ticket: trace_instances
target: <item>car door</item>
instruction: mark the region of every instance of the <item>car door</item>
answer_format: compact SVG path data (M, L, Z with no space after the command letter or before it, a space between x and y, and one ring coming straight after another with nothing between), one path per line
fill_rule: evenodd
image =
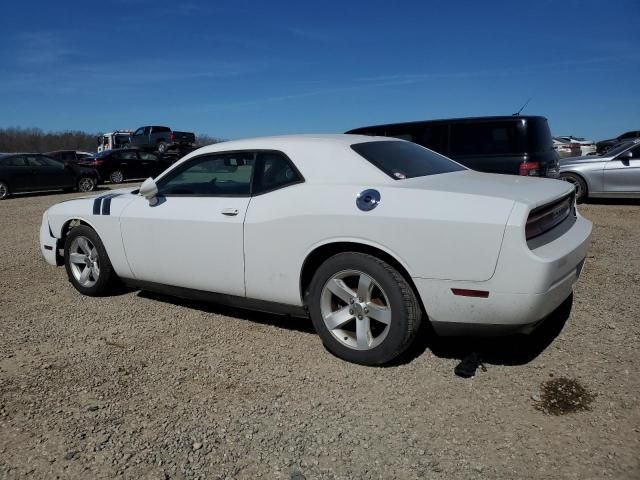
M16 155L3 159L1 164L2 170L1 174L4 181L8 182L10 191L17 192L27 190L34 183L32 175L32 170L27 163L25 155Z
M73 182L63 163L52 158L41 155L30 155L25 155L28 164L31 169L31 173L34 181L35 187L44 189L70 187Z
M610 161L605 165L603 173L604 177L604 191L612 193L640 192L640 144L632 148L623 152Z
M144 127L141 127L136 130L131 137L131 145L136 146L143 146L145 142L144 141Z
M153 202L138 196L124 209L120 220L123 242L129 264L137 280L238 296L245 296L244 267L244 220L249 203L254 162L254 154L249 151L231 154L207 154L193 158L170 171L158 181L158 193Z
M160 174L164 170L163 166L164 164L160 161L159 157L149 152L140 151L136 153L138 153L139 161L140 161L141 177L154 177Z
M130 150L128 151L117 151L112 154L112 159L115 159L119 167L123 174L123 179L128 179L143 178L141 171L140 161L135 150Z

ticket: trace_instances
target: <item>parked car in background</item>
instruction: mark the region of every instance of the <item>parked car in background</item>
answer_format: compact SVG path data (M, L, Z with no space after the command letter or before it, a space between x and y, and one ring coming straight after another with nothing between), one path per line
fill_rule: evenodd
M625 142L609 150L605 154L598 156L587 156L562 159L560 163L560 178L574 184L576 191L576 201L583 201L591 197L612 197L635 198L640 197L640 139Z
M156 151L162 154L170 150L175 150L181 147L193 147L196 141L194 132L186 132L172 131L169 127L161 126L145 126L137 129L131 136L131 146L140 148L146 150Z
M32 153L12 153L10 154L0 154L0 200L7 198L10 194L26 192L54 190L60 189L87 192L94 190L98 180L98 174L94 169L78 165L68 164L45 155Z
M392 361L410 346L424 320L445 333L530 331L569 297L581 271L590 239L592 224L575 212L573 187L560 181L478 173L422 146L396 139L350 135L300 135L234 141L203 147L139 188L113 190L102 196L72 200L52 206L44 213L40 231L40 248L48 264L65 266L71 284L84 295L104 295L118 278L131 285L168 294L305 317L309 316L324 345L335 355L352 362L375 366Z
M112 183L121 183L126 180L139 179L157 175L167 168L172 162L168 159L150 152L143 151L138 149L121 149L117 150L104 151L88 158L81 160L80 164L95 168L99 174L100 182L109 181Z
M600 154L604 153L611 148L622 142L635 139L640 137L640 130L636 131L629 131L615 138L610 139L601 141L596 143L597 152Z
M546 118L538 116L501 116L422 121L372 126L354 129L345 133L395 137L416 143L448 157L474 170L485 172L557 178L558 168L558 156L554 149L551 135Z
M88 158L94 155L93 153L80 151L70 150L60 150L56 151L46 152L44 155L54 158L66 164L76 164L83 159Z
M594 141L585 139L581 137L567 136L558 136L554 138L568 142L577 143L580 145L580 155L584 156L596 153L596 145Z
M106 133L98 137L98 142L97 153L104 151L130 147L132 130L117 130L115 131Z
M581 149L580 145L576 142L569 141L554 137L553 142L554 148L558 154L560 158L563 158L581 155Z

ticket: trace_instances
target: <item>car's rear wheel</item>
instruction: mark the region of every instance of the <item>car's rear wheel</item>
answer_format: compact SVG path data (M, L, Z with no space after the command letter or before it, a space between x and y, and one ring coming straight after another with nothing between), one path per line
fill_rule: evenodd
M65 267L70 281L80 293L90 296L98 296L108 293L118 280L103 244L96 232L88 226L81 225L74 228L69 232L65 241L64 250Z
M413 289L399 272L389 264L371 255L353 252L336 254L324 262L315 273L309 289L308 304L314 326L327 349L339 357L351 362L368 365L380 365L391 362L408 348L414 339L420 325L422 313Z
M0 200L6 199L10 194L10 191L7 183L0 181Z
M122 183L124 180L124 175L122 171L120 170L115 170L110 173L109 178L110 182L116 184Z
M167 150L167 144L164 142L159 142L157 145L157 151L162 154L164 154Z
M580 203L586 200L588 195L588 188L583 178L578 175L571 173L560 173L560 179L568 182L574 185L576 194L576 202Z
M94 190L96 186L96 181L91 177L82 177L78 179L77 188L79 192L89 192Z

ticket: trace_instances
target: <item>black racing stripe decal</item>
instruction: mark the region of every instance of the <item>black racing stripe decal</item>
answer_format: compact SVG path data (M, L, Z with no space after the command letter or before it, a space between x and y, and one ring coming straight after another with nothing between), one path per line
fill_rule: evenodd
M110 215L110 210L111 200L123 194L110 194L105 197L102 203L102 207L101 211L102 215Z
M102 197L99 197L95 199L93 203L93 214L95 215L99 215L100 213L100 206L102 199Z

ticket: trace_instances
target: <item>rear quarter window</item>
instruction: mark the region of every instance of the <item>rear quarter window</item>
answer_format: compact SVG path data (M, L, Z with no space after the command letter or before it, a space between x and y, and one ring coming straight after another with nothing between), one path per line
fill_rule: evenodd
M513 121L491 122L466 122L453 124L451 130L451 156L460 156L491 155L502 154L520 154L526 152L525 143L523 139L523 126L518 119Z
M465 170L464 167L444 156L413 143L400 141L375 141L350 145L354 151L395 180L446 173Z

